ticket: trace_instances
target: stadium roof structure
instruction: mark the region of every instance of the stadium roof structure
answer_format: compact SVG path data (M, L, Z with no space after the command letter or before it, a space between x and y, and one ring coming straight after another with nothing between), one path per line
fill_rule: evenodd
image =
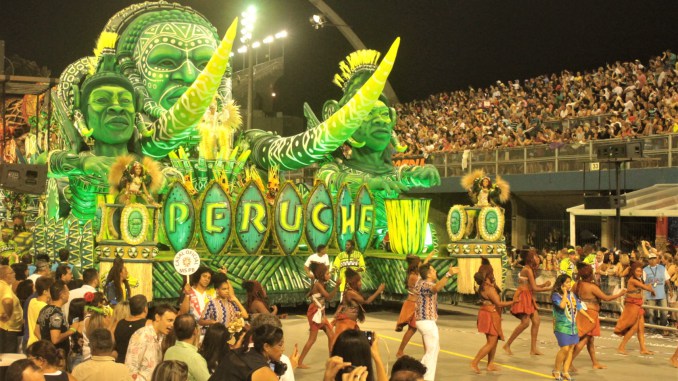
M626 194L626 205L621 208L620 213L621 217L678 217L678 184L657 184L650 187L630 192ZM571 216L616 216L616 209L586 209L583 204L566 209Z

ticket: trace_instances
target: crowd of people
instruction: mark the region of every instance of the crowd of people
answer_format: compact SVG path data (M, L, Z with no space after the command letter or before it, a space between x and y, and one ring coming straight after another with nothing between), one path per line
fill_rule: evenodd
M359 328L366 318L365 306L375 300L385 289L382 283L372 295L362 295L362 274L367 270L363 256L350 241L332 264L323 245L304 264L311 283L308 312L309 337L300 354L295 346L290 356L285 355L285 341L281 320L287 317L269 304L265 288L257 281L245 281L246 300L238 300L224 267L216 272L201 266L182 288L179 299L170 304L149 302L144 295L131 295L128 271L122 259L117 257L103 282L96 268L73 272L66 249L59 252L59 259L52 265L47 257L39 255L33 265L27 256L11 266L0 265L0 353L23 353L26 357L3 370L5 380L124 381L295 380L294 371L310 367L305 361L317 338L318 331L323 330L329 339L324 380L403 381L435 380L440 345L437 295L460 270L452 266L441 277L427 259L408 255L408 270L403 279L409 291L395 328L405 332L390 376L379 352L379 334ZM636 334L642 354L652 354L645 345L645 320L666 327L667 311L643 309L646 305L663 307L675 303L678 269L672 257L643 242L639 253L622 254L590 246L568 248L541 256L533 249L527 251L512 265L520 269L518 288L512 300L502 301L491 265L486 260L475 275L480 303L476 328L487 338L470 365L472 370L480 374L480 362L487 357L486 371L499 371L494 361L499 340L505 340L500 321L503 307L521 321L502 348L512 356L511 343L531 325L531 355L542 355L536 344L540 321L535 293L550 292L553 305L554 332L559 348L552 374L556 380L571 379L572 361L586 347L595 369L605 368L596 357L594 341L600 334L600 303L625 296L624 307L613 332L623 337L617 352L627 355L626 344ZM421 362L405 354L406 346L416 332L420 333L426 351ZM604 278L615 274L625 279L615 293L605 293ZM327 316L326 304L338 295L339 303L332 322ZM539 280L543 271L557 272L556 282ZM678 350L670 361L678 368ZM336 287L329 289L333 275Z
M400 141L410 147L406 155L428 155L435 152L456 152L468 150L488 150L503 147L514 147L544 144L554 149L566 144L576 144L598 139L621 138L678 132L678 72L676 54L668 50L644 64L638 60L608 64L595 70L579 72L565 70L558 74L543 75L521 81L499 81L486 88L455 91L432 95L428 99L396 105L399 117L394 129Z
M324 380L400 381L433 380L440 346L436 324L437 314L436 294L457 271L453 268L438 281L436 272L429 264L419 270L423 277L413 286L422 297L416 304L416 325L428 347L422 362L401 354L388 375L378 349L378 336L373 332L360 331L359 324L365 320L364 306L377 298L384 290L383 284L370 296L361 295L361 275L366 269L364 259L351 240L330 266L325 246L307 259L306 268L313 284L308 316L310 336L300 357L296 344L290 356L285 355L285 343L281 320L287 317L270 304L264 287L257 281L245 281L242 286L247 292L245 304L239 300L224 268L215 272L202 266L188 279L175 303L150 303L144 295L132 295L127 267L121 258L115 259L103 282L98 271L92 268L81 271L68 263L69 251L61 250L53 264L47 255L36 255L35 264L28 254L12 265L0 264L0 353L23 353L26 357L1 370L2 380L127 381L198 381L219 380L294 381L294 370L310 367L302 361L310 350L321 328L327 333L329 345ZM332 322L325 316L325 304L340 291L340 302ZM335 289L328 290L327 282L335 274Z

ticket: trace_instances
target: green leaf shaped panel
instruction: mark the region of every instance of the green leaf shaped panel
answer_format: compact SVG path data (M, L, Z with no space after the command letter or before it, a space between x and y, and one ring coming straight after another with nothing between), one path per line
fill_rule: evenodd
M190 195L182 183L176 181L168 191L163 210L163 224L169 242L174 251L179 251L188 247L194 235L196 219L195 210L192 199Z
M332 201L330 193L324 183L318 182L307 197L304 213L306 223L305 228L306 241L311 249L316 253L318 245L328 245L331 241L334 230L334 210L332 207Z
M302 238L304 231L303 202L300 194L292 182L287 181L279 192L274 205L273 231L276 242L285 255L293 255L297 250Z
M200 214L200 228L204 242L209 253L213 255L219 255L227 246L231 237L233 223L232 208L230 198L221 185L217 181L212 181L208 186L201 203Z
M355 240L358 251L365 253L369 246L374 230L374 223L376 215L374 199L365 183L359 189L356 195L356 223Z
M238 197L235 208L235 232L238 244L247 254L258 254L265 243L269 232L269 212L263 192L254 182L249 181L245 186L242 192Z
M337 200L335 213L336 229L336 237L338 246L342 251L345 250L345 245L348 240L354 239L356 225L357 221L356 214L356 209L349 189L344 183L340 188L337 194Z

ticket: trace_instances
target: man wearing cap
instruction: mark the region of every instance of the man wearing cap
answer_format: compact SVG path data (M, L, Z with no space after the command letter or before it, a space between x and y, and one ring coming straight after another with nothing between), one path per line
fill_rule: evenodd
M576 267L577 258L577 254L573 247L569 246L567 250L568 256L561 261L559 266L560 274L566 274L572 278L574 271Z
M649 292L645 291L645 296L646 304L650 306L667 307L667 299L665 289L665 284L669 283L670 277L667 270L663 265L659 264L658 254L656 249L651 247L647 241L641 241L642 247L649 260L649 265L643 269L643 279L645 284L653 286L654 291L654 295ZM656 310L648 308L646 311L646 319L649 324L657 324L656 319ZM659 325L666 326L667 322L667 311L659 309L660 319ZM669 334L665 330L664 335Z

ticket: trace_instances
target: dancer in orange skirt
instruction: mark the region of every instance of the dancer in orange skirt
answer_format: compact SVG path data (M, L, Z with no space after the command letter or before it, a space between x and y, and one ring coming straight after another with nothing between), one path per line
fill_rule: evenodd
M540 319L534 295L535 292L542 292L550 290L550 281L538 285L535 280L535 275L539 267L539 258L535 249L530 249L525 258L525 265L519 275L519 285L514 296L515 303L511 308L511 313L522 321L516 328L503 348L510 355L514 355L510 347L514 340L532 323L531 332L531 344L530 355L543 355L537 348L537 340L540 322Z
M406 325L408 328L403 337L399 348L396 354L396 358L401 358L404 354L404 350L411 338L417 332L415 314L417 295L414 291L414 287L420 278L419 271L420 266L429 262L433 254L433 250L423 262L418 256L410 255L406 258L408 265L406 284L408 292L408 298L403 304L401 310L396 326L395 331L400 333Z
M326 283L330 278L330 272L328 266L322 263L314 262L310 264L310 268L313 273L315 281L309 294L311 302L308 308L307 315L310 329L309 332L309 337L303 349L298 361L298 368L305 369L310 367L303 363L303 361L317 339L318 331L322 329L328 337L328 346L331 351L331 345L334 340L334 335L331 324L326 317L325 312L325 301L333 299L338 289L338 287L328 293L326 289Z
M486 259L483 259L483 263L474 277L475 281L479 285L478 294L482 300L482 305L478 313L477 325L478 331L486 335L486 344L480 349L471 363L471 367L476 373L480 373L479 362L487 355L487 371L497 371L498 369L494 361L498 340L504 340L504 336L501 324L501 318L502 308L510 306L518 301L512 301L502 302L499 293L500 291L495 282L493 268Z
M647 291L654 295L654 290L652 285L646 285L642 279L643 269L642 264L638 262L634 262L631 266L627 282L628 289L624 305L624 309L615 326L614 333L624 337L616 351L627 356L626 345L633 335L637 334L641 354L654 354L646 348L644 335L645 331L644 321L643 298L642 290Z
M675 367L678 368L678 348L677 346L676 350L673 355L670 359L671 364Z
M352 269L347 268L345 273L346 279L346 285L341 303L337 309L335 316L334 327L334 338L338 337L343 332L350 329L359 329L358 322L364 322L365 318L365 312L362 305L369 304L373 301L384 291L385 285L382 283L372 295L365 299L360 293L362 284L360 274Z
M586 311L589 316L593 318L594 322L592 323L582 314L577 314L576 321L579 338L579 343L576 344L572 358L572 362L582 350L586 346L593 364L593 369L605 369L606 367L598 362L596 358L594 341L595 337L600 336L600 325L599 314L601 301L611 301L620 297L626 294L625 288L615 295L608 295L602 292L599 286L594 283L594 276L592 266L582 263L578 270L579 281L573 286L573 291L580 301L586 305ZM570 367L574 371L575 367Z

